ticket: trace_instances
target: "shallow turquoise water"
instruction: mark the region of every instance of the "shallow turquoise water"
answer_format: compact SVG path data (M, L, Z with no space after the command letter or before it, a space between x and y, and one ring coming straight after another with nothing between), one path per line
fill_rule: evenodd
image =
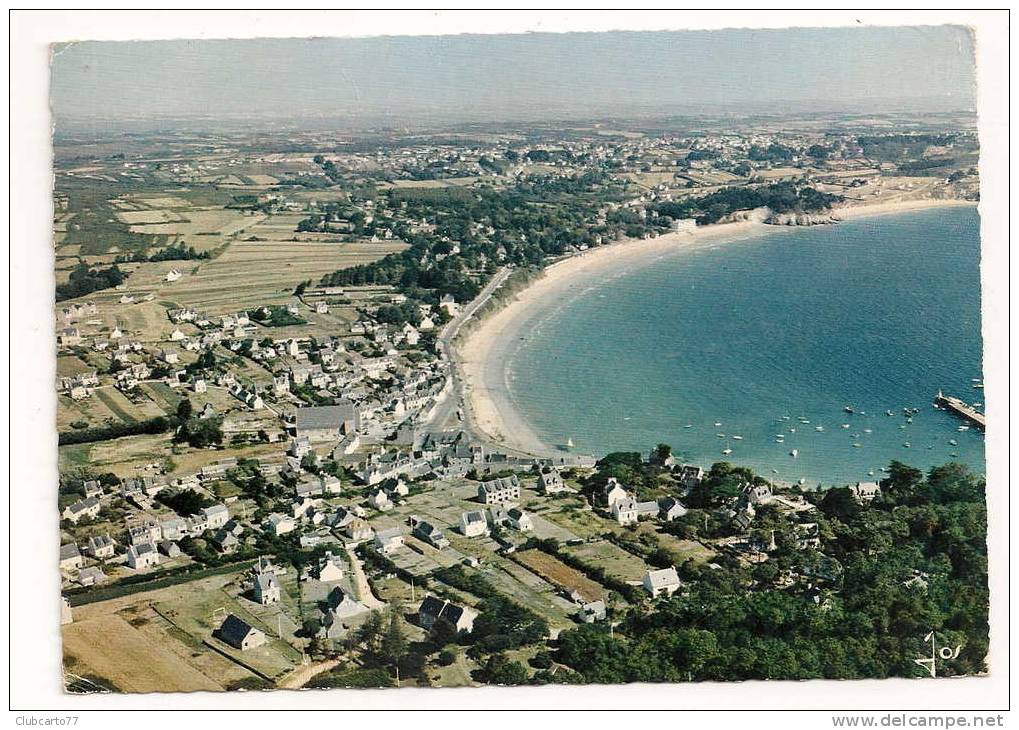
M552 445L573 439L577 452L600 454L613 450L646 450L662 440L685 458L707 465L721 459L749 465L774 478L828 484L856 481L896 459L924 468L955 459L984 472L983 434L975 429L958 432L961 421L930 406L939 387L970 402L983 402L983 391L971 387L982 376L979 289L979 218L975 209L965 206L859 219L832 226L784 229L709 249L681 252L635 266L618 275L580 284L570 298L542 314L507 359L511 399L539 436ZM902 414L904 406L921 409L910 424Z

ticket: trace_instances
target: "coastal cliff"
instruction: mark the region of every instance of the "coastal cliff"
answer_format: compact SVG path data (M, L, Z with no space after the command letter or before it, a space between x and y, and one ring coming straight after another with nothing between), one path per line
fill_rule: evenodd
M772 214L765 218L764 223L770 225L797 226L808 226L833 224L842 220L836 213L829 211L828 212L810 213L802 213L790 212L786 213Z

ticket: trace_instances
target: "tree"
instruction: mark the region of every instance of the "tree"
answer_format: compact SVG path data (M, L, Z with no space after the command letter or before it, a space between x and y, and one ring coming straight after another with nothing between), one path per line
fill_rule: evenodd
M316 474L319 472L319 464L317 455L314 451L310 451L304 455L301 460L300 465L302 469L311 473Z
M358 631L351 634L348 642L351 648L360 648L364 659L368 661L375 661L378 657L380 639L382 635L384 624L384 618L382 613L378 611L372 611L368 616Z
M398 610L394 608L390 610L388 626L381 640L380 653L383 659L397 665L405 654L409 645L401 624Z
M849 521L860 512L861 507L848 487L836 487L827 490L819 505L822 512L829 516L836 517L844 522Z
M505 654L499 653L490 657L483 670L484 681L489 684L512 685L526 684L528 680L528 673L526 667L520 663L509 659Z
M185 421L190 418L193 412L193 406L188 398L184 398L177 406L176 413L177 418L181 421Z
M660 443L652 451L650 457L650 462L655 465L662 466L668 461L672 453L671 445Z
M181 424L174 439L177 443L186 443L195 448L206 448L210 446L222 444L223 440L222 423L224 418L220 417L200 418L192 416Z
M428 633L427 641L433 650L437 650L455 641L457 637L457 631L454 625L449 621L441 617L434 622Z

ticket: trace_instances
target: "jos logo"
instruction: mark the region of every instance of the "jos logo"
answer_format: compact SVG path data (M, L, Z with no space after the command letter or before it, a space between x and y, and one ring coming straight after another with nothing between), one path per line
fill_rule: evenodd
M938 647L934 631L930 631L924 638L924 642L930 642L930 656L914 659L914 663L924 667L929 673L932 678L937 676L937 665L939 661L946 661L954 659L958 657L961 651L962 645L960 644L954 647L948 646L944 646Z

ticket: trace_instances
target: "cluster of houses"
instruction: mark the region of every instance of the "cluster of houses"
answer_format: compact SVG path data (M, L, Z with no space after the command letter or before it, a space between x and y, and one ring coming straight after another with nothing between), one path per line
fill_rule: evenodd
M87 586L102 582L107 579L101 568L123 566L135 571L149 570L166 560L182 555L178 542L183 538L209 534L211 540L222 552L230 552L238 546L243 529L224 504L214 504L186 517L170 513L158 518L146 517L140 522L129 517L119 541L109 534L91 534L78 541L61 544L59 567L66 580ZM104 507L117 496L129 501L149 516L154 514L155 506L152 497L166 487L166 483L155 479L132 479L122 483L117 494L107 494L98 481L86 481L83 486L84 498L66 506L60 517L76 527L84 520L97 520Z
M610 511L617 523L624 526L636 524L641 518L658 519L662 521L672 521L686 514L687 510L679 500L672 496L668 496L655 500L641 502L615 478L609 478L598 495L600 505Z

